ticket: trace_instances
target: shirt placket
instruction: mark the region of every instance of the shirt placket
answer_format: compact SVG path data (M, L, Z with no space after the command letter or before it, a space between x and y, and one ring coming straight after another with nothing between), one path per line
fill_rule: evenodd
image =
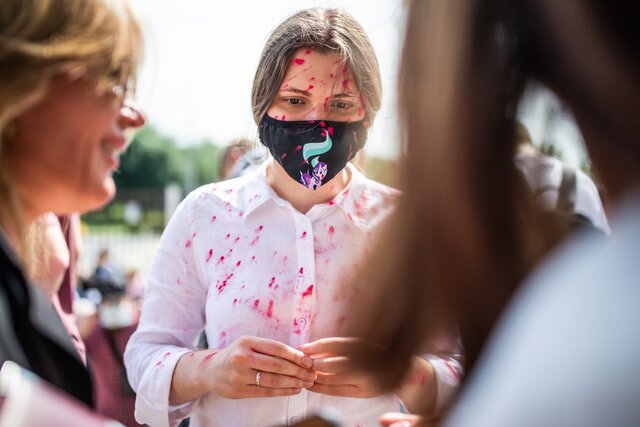
M314 242L312 223L308 217L294 211L294 217L296 236L295 242L298 261L293 302L292 323L290 337L290 346L296 347L309 341L311 327L310 323L316 300ZM300 421L306 416L307 400L307 393L304 389L300 394L290 397L288 408L288 424L293 424Z

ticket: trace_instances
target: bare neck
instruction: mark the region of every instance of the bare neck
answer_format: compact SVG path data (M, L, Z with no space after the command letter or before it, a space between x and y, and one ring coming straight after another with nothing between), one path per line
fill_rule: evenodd
M314 205L327 202L335 198L349 183L352 177L349 168L345 168L329 181L321 186L316 190L310 190L293 180L277 162L271 159L267 167L266 174L268 184L269 184L279 197L290 202L295 209L304 214L310 210Z

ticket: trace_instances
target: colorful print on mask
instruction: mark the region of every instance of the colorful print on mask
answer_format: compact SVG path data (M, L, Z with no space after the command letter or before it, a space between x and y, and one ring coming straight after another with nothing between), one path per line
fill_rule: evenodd
M292 179L311 190L315 190L336 176L365 144L366 140L366 130L362 121L352 122L340 122L316 120L308 121L281 121L265 115L260 124L259 128L260 140L269 150L274 158L283 168Z

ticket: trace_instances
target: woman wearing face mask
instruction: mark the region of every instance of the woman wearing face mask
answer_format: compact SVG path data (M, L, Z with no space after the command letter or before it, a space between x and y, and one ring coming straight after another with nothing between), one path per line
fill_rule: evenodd
M135 75L141 52L141 32L125 0L105 0L27 2L19 0L2 0L0 18L0 326L0 364L10 360L30 370L50 383L88 404L92 404L91 382L85 367L49 300L26 280L24 272L29 269L24 254L42 249L25 247L27 231L38 217L48 212L63 213L82 212L102 206L114 195L115 189L111 174L118 165L118 156L126 148L125 129L143 125L144 120L138 110L123 102Z
M380 105L380 79L376 56L362 28L345 11L320 9L303 10L282 22L269 37L255 76L252 103L261 141L273 155L254 174L198 189L181 204L164 234L149 276L140 325L124 353L130 380L138 394L136 405L138 421L157 426L172 424L189 415L193 426L246 426L290 424L325 406L338 410L345 426L374 426L384 410L400 408L397 395L382 395L363 374L345 370L344 351L360 343L344 336L351 309L363 290L352 286L350 280L381 224L392 209L398 192L368 179L348 163L365 144L368 127ZM449 368L458 369L457 361L431 356L427 359L416 359L414 369L400 395L408 406L418 404L411 396L422 394L425 398L418 405L426 411L435 409L437 399L444 398L454 382ZM195 351L195 344L204 328L210 349Z

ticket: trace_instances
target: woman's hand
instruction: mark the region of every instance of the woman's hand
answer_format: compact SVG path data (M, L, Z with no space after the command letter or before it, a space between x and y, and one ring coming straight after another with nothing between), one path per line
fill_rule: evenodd
M304 388L311 388L317 375L312 369L313 360L300 351L274 340L250 336L242 336L224 349L218 351L212 350L205 350L187 354L181 357L175 370L171 390L171 404L175 405L193 400L209 392L231 399L255 397L287 396L297 394Z
M348 397L369 397L376 396L382 393L371 376L354 370L352 362L349 356L358 346L371 346L356 338L333 337L322 339L303 345L297 348L313 358L313 368L317 373L317 379L309 391L330 395Z

